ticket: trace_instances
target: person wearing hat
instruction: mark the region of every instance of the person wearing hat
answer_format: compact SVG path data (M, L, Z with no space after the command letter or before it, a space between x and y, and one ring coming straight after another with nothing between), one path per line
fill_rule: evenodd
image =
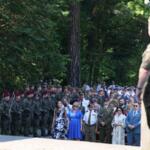
M83 117L83 121L84 125L83 123L84 128L85 140L88 141L95 142L96 140L96 133L97 117L97 113L94 109L94 103L90 103L88 106L88 109L85 113Z
M140 110L138 102L135 101L133 105L133 109L128 112L126 120L127 137L127 144L130 145L140 146L140 142L141 130L141 110Z
M14 135L20 135L21 133L21 119L22 109L21 94L19 91L17 91L13 94L16 94L13 96L15 96L12 104L11 115L11 134Z
M1 134L6 134L4 135L10 134L11 120L11 112L10 114L11 108L11 102L10 95L9 91L5 90L3 93L3 98L1 102L1 109L2 107L1 114L1 119L0 117L1 121L0 119L1 129Z
M47 90L45 90L44 92L43 90L41 101L41 126L42 136L47 136L49 132L50 128L49 130L52 119L51 120L50 122L50 115L52 116L54 114L50 114L51 108L50 105L50 101L49 94Z
M22 101L22 134L25 136L29 136L33 134L32 129L32 123L33 111L32 104L34 96L34 94L32 90L30 90L26 92L25 95L26 96Z
M36 137L40 137L41 135L41 130L40 126L41 120L41 109L42 111L41 104L41 100L40 93L36 93L33 100L32 104L33 114L32 122L33 128L33 136Z

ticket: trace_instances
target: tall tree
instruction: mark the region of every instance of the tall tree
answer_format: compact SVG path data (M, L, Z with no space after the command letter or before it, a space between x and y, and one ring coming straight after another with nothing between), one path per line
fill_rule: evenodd
M72 0L70 4L70 26L69 43L69 53L71 61L69 69L69 81L70 85L75 86L80 86L80 4L78 0Z

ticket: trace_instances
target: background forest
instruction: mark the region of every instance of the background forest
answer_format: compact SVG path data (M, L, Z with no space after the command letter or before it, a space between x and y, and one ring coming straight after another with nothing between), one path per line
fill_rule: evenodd
M90 84L94 84L103 80L109 83L113 80L117 83L123 85L135 85L137 81L138 69L141 62L141 56L149 41L147 33L147 19L149 15L149 8L144 4L143 0L0 0L0 90L7 87L21 88L26 83L35 83L42 79L51 79L56 78L62 81L62 85L66 85L79 86L86 82Z

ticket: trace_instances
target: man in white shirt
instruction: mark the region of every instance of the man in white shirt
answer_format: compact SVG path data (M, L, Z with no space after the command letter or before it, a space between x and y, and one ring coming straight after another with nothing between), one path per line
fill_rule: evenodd
M89 108L88 111L86 111L83 118L84 126L85 139L86 141L90 141L94 142L96 139L96 131L97 117L97 113L98 112L94 111L94 104L92 103L90 103L88 107Z

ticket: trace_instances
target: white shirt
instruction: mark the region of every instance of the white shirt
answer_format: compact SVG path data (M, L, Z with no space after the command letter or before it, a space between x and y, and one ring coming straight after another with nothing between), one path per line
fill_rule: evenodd
M97 111L96 113L93 109L91 113L90 125L92 125L96 124L97 120ZM88 123L90 113L89 109L87 112L85 112L83 119L83 120L87 125Z
M72 105L70 104L68 104L65 108L67 115L72 109Z
M83 97L82 105L85 109L86 112L88 110L88 106L90 102L90 101L84 98Z
M122 114L120 115L116 114L113 119L112 124L112 128L115 122L115 124L122 124L123 129L125 126L125 122L126 116Z
M89 85L85 85L85 91L90 91L90 86Z
M98 83L96 90L98 93L100 91L101 87L100 83L99 85Z
M108 90L107 92L108 96L110 96L111 90Z

